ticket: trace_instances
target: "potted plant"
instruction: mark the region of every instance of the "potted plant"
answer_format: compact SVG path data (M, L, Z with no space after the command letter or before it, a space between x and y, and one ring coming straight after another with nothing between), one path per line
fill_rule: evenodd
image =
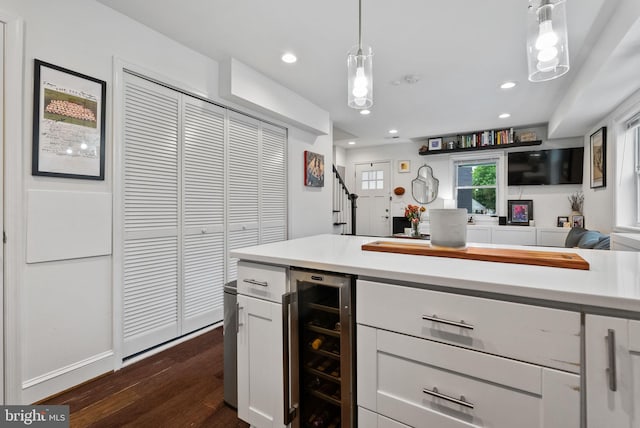
M577 193L571 194L568 198L568 199L570 203L572 211L572 215L581 215L584 201L584 195L582 191L575 192Z
M419 237L420 235L418 229L422 213L426 211L426 209L424 206L420 206L408 204L405 210L405 217L410 221L412 234L411 232L411 237Z

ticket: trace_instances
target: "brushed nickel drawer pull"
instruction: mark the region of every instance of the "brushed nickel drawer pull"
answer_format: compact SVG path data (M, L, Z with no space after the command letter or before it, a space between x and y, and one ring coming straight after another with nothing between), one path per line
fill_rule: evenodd
M604 337L607 342L608 348L608 366L606 370L608 377L608 386L611 391L617 391L616 366L616 360L615 337L615 330L611 329L608 329L607 336Z
M244 279L243 281L250 284L265 287L269 286L267 281L259 281L252 279Z
M423 393L452 402L453 403L464 406L473 410L475 405L467 401L463 395L460 396L460 399L453 398L438 392L437 386L430 390L423 387Z
M466 323L462 320L459 322L454 321L441 318L440 318L435 314L431 316L423 315L421 319L426 320L440 323L472 330L474 329L474 326L470 324Z

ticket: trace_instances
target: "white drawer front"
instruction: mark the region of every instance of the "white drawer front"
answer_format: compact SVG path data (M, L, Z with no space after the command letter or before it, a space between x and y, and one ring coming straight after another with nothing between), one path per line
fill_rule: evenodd
M359 348L358 352L366 352L366 358L375 360L376 369L363 387L375 389L375 412L413 427L457 428L462 427L498 427L511 428L570 427L577 428L579 424L579 376L561 372L439 343L377 329L376 350Z
M421 289L360 280L357 283L357 306L356 313L357 323L478 350L484 352L513 358L576 373L580 373L580 317L579 313Z
M288 281L287 268L285 267L268 265L242 261L238 261L237 285L239 294L251 296L279 303L281 303L282 296L287 290Z

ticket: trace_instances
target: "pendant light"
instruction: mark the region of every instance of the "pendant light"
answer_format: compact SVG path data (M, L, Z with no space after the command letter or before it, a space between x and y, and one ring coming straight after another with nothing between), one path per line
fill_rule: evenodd
M373 88L372 61L373 53L371 47L362 45L362 9L361 4L362 0L359 0L359 9L358 13L359 17L358 28L359 26L358 45L349 52L347 64L348 70L348 106L355 109L369 109L373 104Z
M532 82L540 82L557 78L568 72L570 67L569 62L565 0L529 0L529 11L527 19L527 45L528 67L528 79Z

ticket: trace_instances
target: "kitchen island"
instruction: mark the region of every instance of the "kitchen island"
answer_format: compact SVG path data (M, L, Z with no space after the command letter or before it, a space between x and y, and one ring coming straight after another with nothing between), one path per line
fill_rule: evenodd
M640 253L626 252L545 248L544 251L567 251L577 253L589 263L590 270L580 270L362 251L361 245L381 238L329 235L321 235L231 251L231 256L267 267L302 268L357 276L356 294L357 350L357 399L359 427L437 426L442 427L483 426L587 426L639 427L640 348ZM477 246L513 249L525 247L472 244Z

